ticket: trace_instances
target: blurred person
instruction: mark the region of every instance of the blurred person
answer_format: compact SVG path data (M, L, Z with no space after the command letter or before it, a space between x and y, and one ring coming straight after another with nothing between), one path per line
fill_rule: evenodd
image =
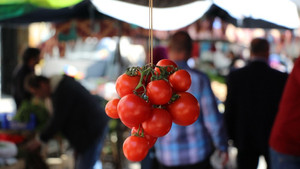
M51 139L57 132L61 132L66 138L75 151L75 169L100 169L93 166L99 166L100 161L99 161L104 139L106 135L108 118L106 115L104 110L96 96L91 95L89 91L73 78L65 75L56 75L50 78L47 78L43 76L39 76L31 75L26 82L27 87L32 94L40 99L44 99L48 97L51 97L53 108L53 114L47 125L43 129L37 139L34 139L28 142L27 148L32 151L40 147L41 143L45 143Z
M240 56L235 54L232 50L230 50L227 55L228 55L229 59L230 57L231 62L229 66L229 74L230 72L243 67L246 65L246 61Z
M221 42L215 42L215 49L216 49L213 55L213 64L215 68L218 72L220 75L224 76L228 74L228 67L229 67L231 63L231 59L223 52L223 48L222 50L224 44Z
M225 103L225 110L224 114L228 133L229 139L233 140L233 145L238 149L237 160L237 165L239 169L255 169L257 168L260 155L263 155L266 161L268 168L270 168L269 162L268 141L273 122L277 112L279 103L288 74L280 72L270 67L268 63L270 45L268 41L262 38L256 38L251 41L250 50L250 61L245 67L232 71L227 77L227 95Z
M187 60L191 57L192 45L192 40L188 33L183 31L179 31L172 36L167 47L168 51L168 57L176 63L180 69L186 69L190 74L192 79L192 83L188 92L192 93L197 99L200 104L200 115L196 122L188 126L181 126L173 123L171 129L168 134L162 137L159 137L155 145L155 149L156 157L160 164L162 169L208 169L212 168L210 161L211 155L214 153L215 149L219 150L220 156L225 158L221 162L224 167L228 159L227 146L227 139L225 130L223 123L222 114L218 111L216 98L212 91L210 81L207 75L202 72L190 68L187 64Z
M167 51L166 47L159 45L157 47L156 45L153 49L153 64L156 65L158 61L162 60L160 59L165 59L169 58L167 56ZM150 60L150 58L147 59L149 59L148 63Z
M285 168L292 169L300 169L300 137L299 133L300 129L300 107L299 103L300 97L300 58L298 58L287 80L279 106L279 109L276 117L274 123L271 133L269 143L270 147L271 165L271 169L281 169Z
M29 93L31 92L26 91L24 87L24 83L26 76L31 74L35 72L34 71L35 65L39 63L40 59L40 53L41 53L40 49L28 47L29 48L26 48L22 56L22 63L16 67L13 73L12 92L13 97L15 101L18 110L20 108L22 101L27 100L29 101L32 97L33 96Z

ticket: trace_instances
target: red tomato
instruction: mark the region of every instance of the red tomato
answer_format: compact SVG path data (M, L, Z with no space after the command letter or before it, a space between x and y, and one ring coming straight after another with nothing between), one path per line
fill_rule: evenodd
M151 112L151 105L144 100L138 96L134 94L129 94L121 98L118 104L117 109L120 120L124 123L123 124L130 128L131 128L134 126L138 126L150 116Z
M123 124L127 127L131 129L136 126L132 125L134 124L130 124L121 120L122 124Z
M117 78L116 83L116 90L118 94L120 97L124 97L125 95L133 93L133 92L138 84L140 79L140 76L130 76L124 73L125 74L123 74Z
M167 110L157 108L152 110L152 114L151 115L147 120L142 123L142 126L145 132L150 135L157 137L160 137L165 135L170 131L172 124L172 118L170 114Z
M176 63L174 61L167 59L163 59L159 61L158 61L156 65L159 66L174 66L174 68L171 67L168 67L167 70L169 72L173 71L175 67L176 68L178 67ZM155 69L160 75L160 71L158 67L155 67Z
M106 104L105 109L106 114L110 117L114 119L118 119L119 117L117 110L117 106L119 102L120 99L113 99L111 100Z
M157 137L152 136L148 134L144 131L143 136L144 134L144 136L148 142L149 146L149 148L153 147L153 146L157 140ZM138 127L133 127L131 131L131 135L133 135L137 133L138 131ZM143 130L145 130L141 128L143 127L140 127L139 135L141 135Z
M167 81L163 80L154 80L156 81L152 81L147 85L146 90L146 95L148 96L151 103L156 105L160 105L167 104L172 96L172 89L170 85Z
M179 125L186 126L191 124L195 122L199 116L200 112L200 106L196 98L191 94L187 92L181 92L177 94L180 96L175 102L174 102L169 105L168 106L168 110L171 114L172 116L173 122Z
M182 70L179 70L175 72L169 76L169 81L174 90L178 92L182 92L186 91L190 88L191 84L192 80L191 82L191 77L189 73L185 70L181 69Z
M148 141L143 137L134 136L130 136L124 141L123 146L123 151L126 158L131 161L136 162L143 160L146 156L148 152L149 148Z

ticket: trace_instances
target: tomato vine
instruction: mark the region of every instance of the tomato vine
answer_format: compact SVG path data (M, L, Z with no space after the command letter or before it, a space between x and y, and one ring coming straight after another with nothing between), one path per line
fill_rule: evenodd
M120 98L110 101L105 110L108 116L112 118L119 118L124 125L131 129L131 135L124 142L123 147L123 151L126 158L132 161L139 161L143 159L149 148L154 145L158 137L161 137L167 134L171 128L172 123L185 126L192 124L198 118L200 111L200 106L196 98L191 94L187 92L191 84L191 77L187 71L178 68L175 62L167 59L161 59L156 65L148 64L141 67L129 67L124 74L120 75L116 81L116 90Z

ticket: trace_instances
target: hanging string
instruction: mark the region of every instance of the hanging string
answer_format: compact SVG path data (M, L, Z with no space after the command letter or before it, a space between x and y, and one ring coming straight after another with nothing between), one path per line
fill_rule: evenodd
M149 57L150 55L149 60L150 64L153 65L153 0L149 0L149 43L148 41L149 45L149 50L150 52Z

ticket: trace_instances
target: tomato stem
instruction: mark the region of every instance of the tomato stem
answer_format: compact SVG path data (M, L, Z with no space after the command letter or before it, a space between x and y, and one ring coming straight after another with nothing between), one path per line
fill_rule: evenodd
M138 74L139 67L129 67L127 68L125 73L130 76L137 76Z
M180 98L180 95L176 94L178 93L173 93L173 94L169 102L167 103L170 104L176 101L176 100Z
M140 137L144 137L144 131L142 127L141 128L141 124L139 124L139 127L136 133L132 134L135 136ZM141 130L141 134L140 132Z
M158 80L164 80L168 81L168 79L169 75L173 73L179 69L177 68L172 65L167 65L169 66L154 66L158 68L159 68L160 73L156 72L153 74L151 75L153 75L151 79L151 81Z
M145 92L146 90L145 85L143 83L144 77L148 77L146 76L151 72L152 68L151 67L147 67L147 68L143 70L144 69L138 68L138 69L140 72L141 73L139 82L135 89L136 90L140 88L141 87L145 88L144 89Z
M162 105L153 105L153 108L166 109L166 106Z

